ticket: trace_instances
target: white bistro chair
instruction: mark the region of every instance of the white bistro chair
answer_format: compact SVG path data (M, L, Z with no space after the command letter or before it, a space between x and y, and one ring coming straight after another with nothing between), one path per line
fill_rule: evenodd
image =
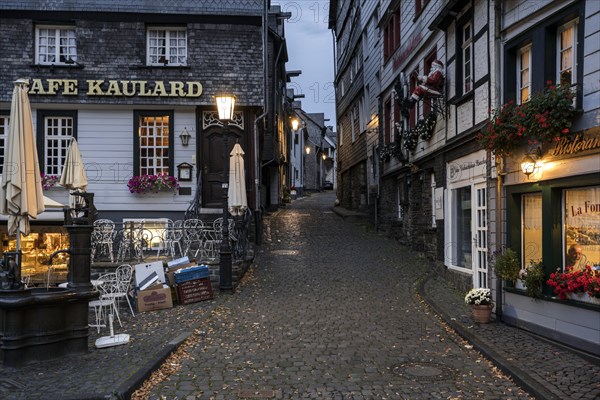
M108 317L109 313L115 315L121 327L122 325L114 297L108 296L115 287L114 283L117 279L117 273L108 273L100 276L98 280L103 283L97 286L101 296L96 300L90 301L88 306L94 310L95 323L88 326L92 327L96 327L99 333L101 328L107 326Z

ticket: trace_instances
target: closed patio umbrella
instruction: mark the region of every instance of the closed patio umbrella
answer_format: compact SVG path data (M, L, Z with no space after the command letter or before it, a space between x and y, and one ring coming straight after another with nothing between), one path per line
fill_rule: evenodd
M228 204L230 213L235 216L238 215L242 215L247 207L247 197L245 179L244 162L243 155L245 154L240 145L236 143L230 154L229 184L228 193Z
M29 218L35 218L45 210L37 151L33 128L32 114L28 97L28 86L25 80L17 80L14 87L10 113L9 128L6 140L7 144L3 169L3 181L0 190L0 213L8 216L8 235L16 235L17 241L17 251L20 251L20 234L28 235L30 231ZM20 264L18 272L20 278Z
M85 192L88 182L87 177L78 144L75 138L73 138L69 147L62 170L62 172L59 183L62 186L73 191ZM76 208L79 196L70 195L70 208Z

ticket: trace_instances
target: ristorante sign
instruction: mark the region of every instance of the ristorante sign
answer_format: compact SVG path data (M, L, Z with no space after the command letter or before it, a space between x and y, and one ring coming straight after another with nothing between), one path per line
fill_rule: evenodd
M75 96L82 94L87 96L140 97L199 97L202 93L202 83L194 81L157 81L135 80L112 80L94 79L81 81L74 79L32 79L29 83L29 96L44 95L50 96L54 95Z
M584 155L590 153L597 153L600 148L600 127L594 127L573 136L561 138L558 142L553 143L551 148L548 148L547 154L552 157L567 158L570 156L575 156Z

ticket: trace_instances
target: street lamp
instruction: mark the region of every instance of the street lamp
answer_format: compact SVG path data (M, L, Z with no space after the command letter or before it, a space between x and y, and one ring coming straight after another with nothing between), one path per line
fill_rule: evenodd
M228 199L229 167L229 163L228 126L233 117L235 102L236 98L232 95L223 94L215 97L219 118L223 124L223 169L222 192L223 206L222 229L222 236L219 254L220 260L220 291L233 292L232 277L232 253L229 238L229 222Z
M293 131L297 131L299 126L299 122L297 118L293 118L291 121L291 123Z

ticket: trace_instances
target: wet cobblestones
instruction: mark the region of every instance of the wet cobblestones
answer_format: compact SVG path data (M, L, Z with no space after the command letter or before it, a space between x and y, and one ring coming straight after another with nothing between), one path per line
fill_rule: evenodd
M123 311L124 328L117 331L132 334L131 344L102 350L93 349L96 331L91 331L90 353L17 369L0 368L0 399L114 399L131 389L136 377L161 360L163 351L170 341L187 332L194 332L167 362L169 372L141 398L173 400L224 399L523 399L532 397L475 350L498 356L499 366L518 375L517 382L544 398L596 399L600 397L599 364L520 330L498 323L474 325L460 293L453 291L443 280L431 279L424 258L358 224L347 222L331 212L334 196L329 192L302 199L266 218L265 241L253 266L234 295L217 295L215 300L130 316ZM468 341L454 332L449 325L459 327Z

